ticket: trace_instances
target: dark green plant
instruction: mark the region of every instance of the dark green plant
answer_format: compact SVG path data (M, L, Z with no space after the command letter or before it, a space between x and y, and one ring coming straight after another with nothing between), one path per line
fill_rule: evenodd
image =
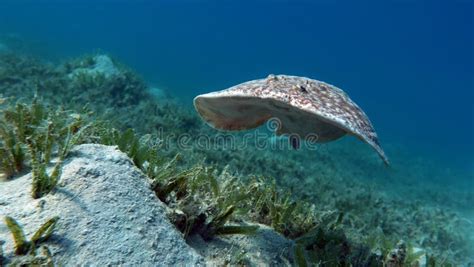
M427 256L427 267L435 267L437 266L436 261L436 259L432 256Z
M90 88L99 88L103 86L107 81L105 75L100 73L92 74L90 74L85 71L79 71L79 72L75 74L74 80L75 86L76 87L81 90L86 90Z
M421 257L426 257L426 252L422 250L416 251L415 253L415 250L412 244L408 244L407 247L407 253L406 257L404 261L404 265L407 266L418 266L419 264L418 260L419 261Z
M303 245L297 243L295 246L295 248L294 255L296 264L300 267L307 267L308 265L306 258L304 249Z
M118 136L116 145L118 145L119 149L127 153L127 154L138 168L143 169L143 164L148 161L149 162L152 156L151 153L154 153L147 143L140 140L132 129L128 129Z
M252 204L251 213L254 219L262 223L269 225L277 231L289 238L296 238L311 230L316 224L316 216L314 211L309 204L305 203L305 202L293 200L290 193L284 194L278 191L275 182L271 182L261 177L253 179L249 186L251 191L250 195Z
M259 228L257 225L224 225L217 229L216 233L214 234L221 235L232 235L237 234L252 235L256 233Z
M200 228L200 235L206 240L212 239L212 237L216 235L224 226L229 220L232 215L235 211L235 207L233 206L229 206L226 210L222 210L217 214L208 219L205 225L201 230Z
M44 119L44 114L42 106L38 104L37 100L35 99L30 106L24 104L18 103L13 107L7 108L1 110L0 131L0 145L1 165L0 169L5 175L8 178L12 177L14 174L19 173L25 169L27 155L25 145L27 136L32 136L36 127L39 127L39 123Z
M15 135L14 131L10 128L4 123L0 121L0 172L8 179L16 174L21 172L24 168L26 155L25 154L25 150L23 145L18 139Z
M47 167L47 163L40 161L40 157L41 152L37 149L36 144L30 139L27 140L29 151L31 156L32 174L32 198L39 198L53 190L59 180L61 164L61 160L58 161L53 168L51 174L48 174Z
M313 265L346 266L350 266L351 262L351 253L355 245L351 244L342 230L340 226L344 215L340 213L338 214L330 213L320 219L319 223L314 228L303 235L295 239L296 244L294 253L296 261L299 266L303 266L311 264Z
M25 104L19 102L14 105L1 110L0 127L0 149L1 163L0 170L8 178L28 167L31 167L33 180L32 195L34 198L38 198L51 191L57 183L60 175L61 163L74 145L82 141L82 133L92 125L86 123L88 115L73 114L60 108L55 110L50 109L38 100L38 98L34 98L31 104ZM48 173L48 168L53 157L57 158L51 173Z
M41 226L35 233L32 237L30 241L27 240L22 227L12 218L8 216L4 217L5 223L12 234L15 244L15 255L25 255L29 253L35 254L36 249L38 245L46 241L50 238L59 219L59 217L54 217L50 219Z
M31 245L26 239L25 235L21 226L12 218L7 216L4 220L13 237L15 244L15 254L18 255L23 255L27 254L30 250L31 249L30 245Z
M380 251L380 255L386 256L396 245L397 241L392 239L391 239L387 236L381 231L375 231L369 234L365 240L365 242L369 248L373 251Z
M178 171L175 165L179 157L176 158L162 166L158 171L152 186L160 199L172 207L176 207L170 215L170 217L175 224L186 236L195 233L199 234L206 240L212 239L215 235L236 234L254 234L258 228L257 226L237 225L227 225L233 216L244 209L248 209L248 204L244 201L247 194L236 185L236 180L229 180L225 183L218 182L216 177L212 170L201 166L197 166L193 168Z
M2 157L2 163L1 170L8 178L17 173L20 173L25 167L25 161L26 157L25 146L27 136L32 136L36 127L39 127L39 125L44 118L44 111L43 106L34 99L30 106L18 102L14 107L2 109L1 111L2 119L0 122L0 154Z
M54 263L52 257L52 255L48 247L44 245L40 247L40 253L34 252L36 253L31 253L27 255L19 256L14 257L12 261L7 265L9 266L16 267L16 266L20 267L21 266L37 266L54 267Z
M44 141L43 146L38 145L38 141L36 141L32 138L27 138L26 142L30 153L31 161L33 183L32 186L32 194L33 198L39 198L53 190L58 183L61 172L61 167L62 163L74 145L80 142L83 132L90 126L86 125L78 130L76 128L77 124L73 123L67 126L67 135L61 140L56 141L57 143L57 160L50 174L47 169L50 159L52 153L53 143L50 131L50 123L47 132L44 136L45 141Z

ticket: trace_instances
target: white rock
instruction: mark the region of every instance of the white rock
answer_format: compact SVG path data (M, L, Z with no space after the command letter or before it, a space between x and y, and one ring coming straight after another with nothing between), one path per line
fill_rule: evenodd
M7 215L13 217L23 226L28 238L47 220L55 216L60 217L55 234L47 243L53 254L53 258L57 264L68 266L74 265L99 266L121 265L136 266L193 266L203 264L203 258L187 245L182 236L166 218L164 205L152 193L149 183L139 170L135 168L127 156L113 147L98 145L80 145L71 152L71 156L64 164L60 184L55 192L47 195L38 201L30 197L31 183L31 176L27 175L8 182L0 182L0 240L6 241L4 249L7 259L13 256L13 241L9 231L3 222L3 217ZM43 209L38 208L38 202L43 202ZM133 217L130 216L130 211L133 206Z
M79 75L83 74L92 76L103 75L107 78L121 74L120 73L120 71L115 65L110 57L106 55L98 55L93 58L95 63L92 67L86 68L80 68L76 69L71 73L68 76L71 78L75 78Z
M109 56L105 55L99 55L94 57L95 65L93 69L90 71L103 74L107 77L108 77L119 74L120 72L113 62Z

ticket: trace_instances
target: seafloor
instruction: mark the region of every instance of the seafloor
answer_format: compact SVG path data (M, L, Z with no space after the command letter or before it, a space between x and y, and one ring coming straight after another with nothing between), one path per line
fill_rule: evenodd
M226 170L244 182L262 176L275 183L279 192L289 193L293 201L308 203L311 211L320 217L329 214L340 214L341 226L345 236L344 242L363 244L373 251L385 252L402 240L414 247L421 248L441 262L450 262L456 265L474 261L473 218L468 215L474 201L474 192L467 181L472 181L473 174L442 167L442 163L412 154L408 148L400 144L383 144L393 164L388 169L366 145L350 138L319 146L316 151L303 149L297 151L286 148L255 149L255 143L244 145L244 133L234 134L234 147L226 147L217 142L218 132L201 121L190 105L181 103L172 97L170 93L151 88L135 73L115 60L103 55L90 55L55 63L9 51L0 52L0 93L7 101L30 103L35 95L44 102L56 107L61 105L72 113L89 112L94 119L104 121L121 130L132 128L139 135L155 135L161 140L162 155L171 159L179 152L183 169L198 164ZM208 136L212 147L201 146L197 137ZM187 142L185 147L177 143L177 137L187 135L192 142ZM273 144L286 141L273 136L269 142ZM466 184L445 182L466 180Z

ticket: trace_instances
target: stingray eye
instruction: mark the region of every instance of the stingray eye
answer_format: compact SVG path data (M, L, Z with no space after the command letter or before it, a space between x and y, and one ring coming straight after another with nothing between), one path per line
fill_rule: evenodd
M278 80L278 77L277 76L273 74L269 74L267 77L267 82L276 81Z
M306 88L304 86L300 85L298 87L301 92L307 93L308 92Z

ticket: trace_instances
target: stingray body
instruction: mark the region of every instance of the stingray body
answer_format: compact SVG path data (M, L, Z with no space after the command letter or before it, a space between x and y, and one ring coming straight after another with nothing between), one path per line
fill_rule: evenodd
M306 138L308 136L318 136L316 142L328 142L338 139L347 134L354 135L374 148L387 165L389 162L379 143L377 135L368 117L347 95L344 91L330 84L304 77L281 75L270 75L266 78L249 81L224 90L197 96L194 100L195 107L202 118L214 128L231 131L252 129L261 125L271 118L278 118L279 124L276 130L278 135L287 134L292 136L291 142L295 148L299 146L299 139L294 137Z

